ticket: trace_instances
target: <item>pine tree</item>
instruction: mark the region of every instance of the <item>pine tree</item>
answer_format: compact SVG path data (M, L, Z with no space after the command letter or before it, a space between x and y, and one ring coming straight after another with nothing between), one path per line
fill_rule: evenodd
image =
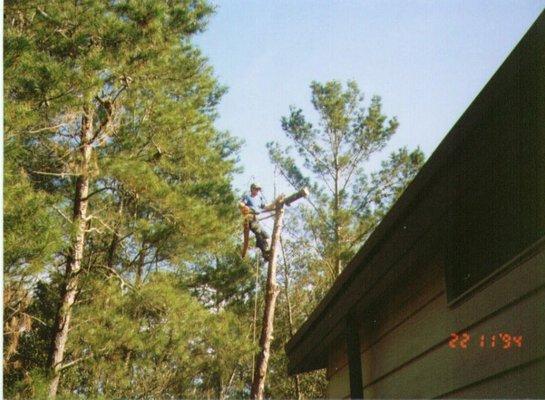
M305 226L297 230L310 233L306 239L314 242L317 253L321 258L331 280L340 274L343 265L351 258L355 251L369 235L381 217L422 165L424 157L419 149L409 152L405 147L391 154L388 160L383 162L380 171L371 173L364 170L371 156L383 149L397 130L398 124L396 117L388 119L382 112L381 98L373 96L368 107L364 107L364 98L355 81L349 81L344 89L340 82L332 81L323 84L316 82L311 83L312 104L319 117L317 127L306 119L301 109L291 107L289 116L281 118L282 128L302 160L302 169L286 149L282 149L278 143L267 143L271 159L289 183L294 187L309 186L313 195L310 202L311 208L304 209L301 216Z
M230 180L236 164L232 155L238 148L238 142L214 129L215 107L224 89L218 86L206 61L190 42L191 35L202 30L212 9L205 1L164 2L146 1L96 1L7 2L5 15L6 127L6 140L19 142L26 157L17 159L17 166L29 176L34 188L59 197L55 206L66 222L65 271L60 282L60 302L53 330L49 365L51 372L49 395L55 397L61 372L79 358L75 351L67 356L67 342L74 302L86 282L85 277L91 268L105 269L104 279L118 279L125 287L143 285L152 268L176 268L199 251L218 249L229 234L234 218Z

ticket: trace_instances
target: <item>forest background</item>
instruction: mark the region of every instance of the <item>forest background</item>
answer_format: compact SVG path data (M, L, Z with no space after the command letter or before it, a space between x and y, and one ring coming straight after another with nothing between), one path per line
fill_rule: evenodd
M280 263L281 287L266 392L272 398L323 398L325 378L323 371L294 378L287 376L284 344L308 315L425 161L415 132L409 146L395 140L403 124L377 94L364 95L356 80L318 69L314 78L289 86L298 92L292 97L287 89L279 93L286 105L282 110L267 108L265 121L222 108L222 98L253 111L260 100L237 99L236 93L251 89L253 77L233 86L234 98L213 69L215 55L207 59L206 26L214 17L215 5L203 0L165 1L32 1L4 2L4 395L9 398L75 397L96 398L243 398L249 395L261 316L264 269L257 253L240 259L241 223L236 205L241 191L252 179L260 178L270 200L278 192L309 186L309 201L288 209ZM512 39L488 61L497 66L544 5L523 7L526 19L510 31ZM482 85L477 80L460 98L474 95ZM255 4L245 3L247 14L253 15ZM435 146L423 138L428 153ZM278 133L268 137L268 128Z

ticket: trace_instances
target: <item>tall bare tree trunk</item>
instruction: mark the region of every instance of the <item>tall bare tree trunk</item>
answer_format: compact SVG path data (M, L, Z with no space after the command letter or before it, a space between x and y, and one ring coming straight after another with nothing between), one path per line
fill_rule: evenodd
M256 268L255 283L254 306L254 310L252 328L252 345L255 345L257 326L258 305L259 279L259 270L260 262L259 258L256 258ZM255 373L255 365L256 357L252 356L252 377Z
M281 234L284 212L284 205L289 205L299 199L308 195L308 189L304 188L299 191L287 197L281 196L275 200L275 218L271 242L271 251L268 265L263 322L260 340L260 351L258 354L252 385L250 399L262 400L264 392L265 380L270 354L270 346L272 338L276 300L279 293L276 278L276 269L277 249Z
M265 294L265 302L263 318L263 322L260 340L260 346L261 350L258 354L251 391L251 399L262 400L264 391L265 380L270 354L270 346L272 338L276 300L279 293L276 280L276 269L277 245L281 233L284 211L283 204L276 205L276 212L271 244L271 251L268 266L267 278Z
M87 227L87 212L89 185L89 167L91 159L92 148L91 144L92 138L92 116L86 111L82 118L82 123L80 136L81 146L80 150L81 154L80 169L76 182L76 187L74 203L73 222L75 226L75 234L70 252L67 258L65 280L62 297L55 322L53 338L50 356L51 380L49 388L49 398L55 398L57 393L68 334L73 304L78 290L79 274L81 267L81 261L83 256L85 236Z

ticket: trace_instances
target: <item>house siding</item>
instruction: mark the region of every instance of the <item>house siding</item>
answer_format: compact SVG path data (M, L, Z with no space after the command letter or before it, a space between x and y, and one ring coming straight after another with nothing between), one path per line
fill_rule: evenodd
M453 306L448 306L440 264L432 263L425 267L410 269L403 278L404 285L393 287L391 295L376 303L361 322L363 384L365 398L475 397L494 397L494 393L503 397L545 397L545 376L542 372L545 355L545 250L542 246L529 257L467 300ZM347 361L341 346L330 352L328 398L346 398L349 394L349 386ZM479 337L484 334L488 338L499 333L507 333L523 336L522 347L501 348L499 340L495 348L480 348ZM467 332L472 336L466 349L448 347L451 332ZM496 386L502 380L510 385L507 391L498 390Z
M469 398L478 389L481 396L494 398L493 393L503 393L501 397L510 396L518 397L545 396L545 375L539 376L537 368L542 368L541 361L545 356L545 249L538 253L462 303L452 307L447 304L445 292L437 285L438 294L411 316L390 330L380 328L395 324L395 313L384 312L376 315L377 331L371 330L368 323L363 323L361 335L363 343L367 339L373 345L362 350L362 364L365 398L402 398L443 397L455 392L454 397L466 397L462 388L467 388ZM501 348L499 341L495 348L480 348L479 337L484 334L489 338L499 333L506 333L523 336L522 347ZM472 336L466 349L448 347L451 332L467 332ZM499 392L494 388L500 376L513 380L520 375L529 384L519 383L506 392ZM388 298L387 308L407 309L419 301L418 296L408 304L401 301L403 295ZM397 288L402 292L413 292L413 290ZM529 376L539 377L537 380L527 380ZM422 286L422 292L428 291Z

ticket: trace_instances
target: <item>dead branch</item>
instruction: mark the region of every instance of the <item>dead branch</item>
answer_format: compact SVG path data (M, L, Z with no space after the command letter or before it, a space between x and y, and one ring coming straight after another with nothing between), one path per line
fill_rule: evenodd
M30 173L38 175L55 176L61 177L62 178L70 176L79 176L82 174L76 173L67 173L69 172L56 173L41 171L30 171Z
M94 354L92 353L86 356L83 356L65 364L61 365L59 369L62 370L63 370L81 362L87 359L94 357Z
M41 128L39 129L27 131L30 133L35 134L33 133L38 133L44 131L52 131L56 130L61 127L66 125L68 124L62 123L54 126Z
M73 223L73 220L66 216L60 209L55 206L52 207L66 220L70 223Z

